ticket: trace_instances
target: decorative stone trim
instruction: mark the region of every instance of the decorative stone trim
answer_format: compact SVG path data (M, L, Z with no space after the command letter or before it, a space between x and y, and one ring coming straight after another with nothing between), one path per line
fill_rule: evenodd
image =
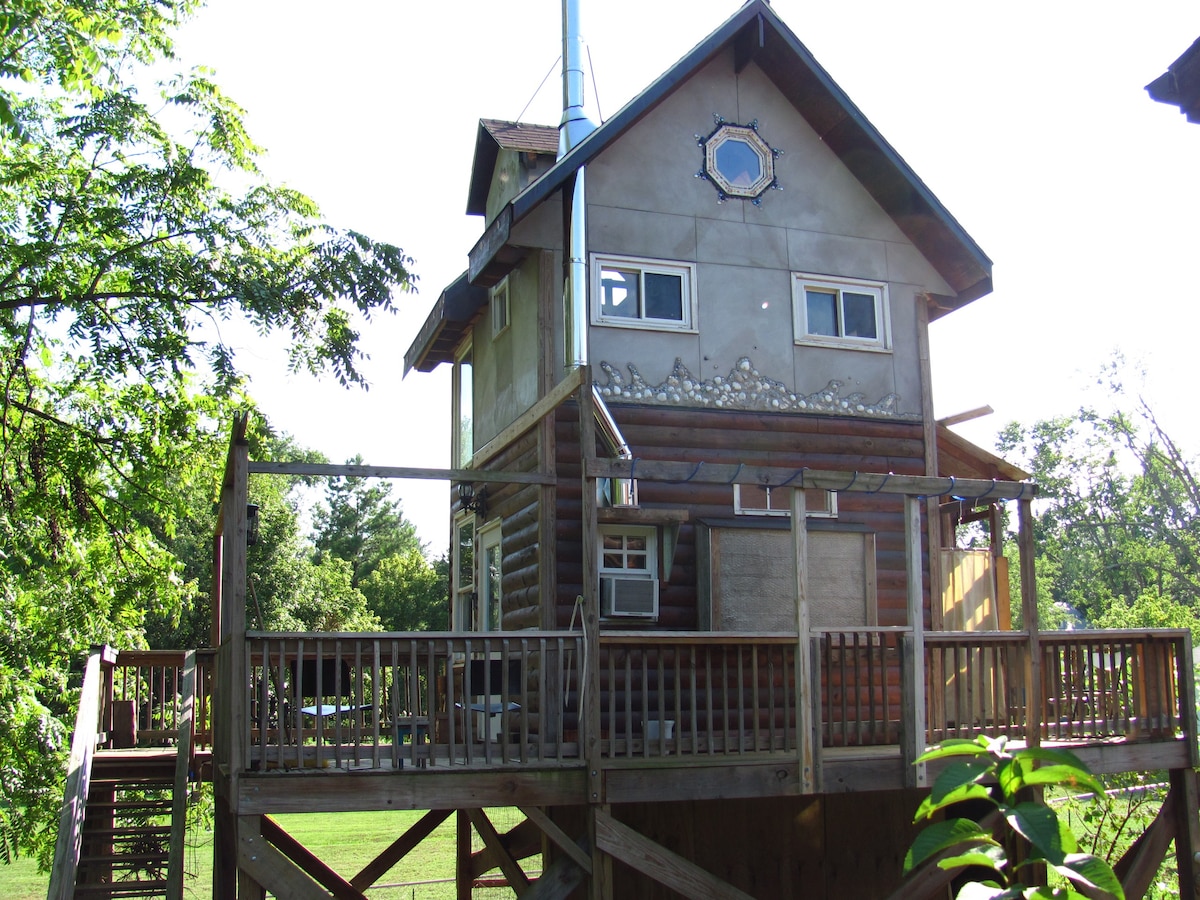
M606 377L606 382L595 381L595 386L606 400L704 408L799 412L920 421L920 414L901 412L899 395L890 393L871 403L859 392L841 396L843 382L831 379L824 388L810 394L803 394L792 390L784 383L762 375L754 366L749 357L741 357L727 376L705 380L694 377L680 359L676 358L672 373L658 386L649 385L632 362L626 365L631 376L627 382L618 369L605 360L598 364Z

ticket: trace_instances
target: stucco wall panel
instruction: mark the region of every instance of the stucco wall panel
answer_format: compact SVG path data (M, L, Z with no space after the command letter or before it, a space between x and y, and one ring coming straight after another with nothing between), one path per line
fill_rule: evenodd
M922 286L922 290L935 293L954 294L953 289L943 280L920 252L910 244L890 242L886 245L888 280Z
M779 270L788 268L788 250L787 233L784 229L740 222L728 222L702 218L696 220L697 246L700 260L737 261L738 265Z
M588 239L589 251L684 261L693 261L697 258L696 219L690 216L674 215L609 207L593 202L589 204Z
M792 271L819 274L833 275L883 281L888 279L888 243L879 240L830 234L798 229L787 229L787 238L789 266Z

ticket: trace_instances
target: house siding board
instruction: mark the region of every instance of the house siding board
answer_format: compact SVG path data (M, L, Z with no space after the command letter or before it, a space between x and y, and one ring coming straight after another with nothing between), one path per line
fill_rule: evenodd
M701 412L632 405L614 405L610 408L636 457L644 459L759 464L786 467L909 474L923 473L924 448L921 425L845 418L733 412ZM678 484L643 481L639 483L640 504L646 508L688 508L691 519L680 528L677 551L669 582L660 585L660 618L654 628L690 630L698 628L696 521L703 518L726 519L733 517L733 486ZM906 625L907 603L903 500L899 496L840 493L838 525L862 527L876 534L877 600L879 625ZM557 623L565 628L581 586L581 561L582 505L579 485L578 432L573 405L560 411L557 421L560 484L557 503L558 569Z

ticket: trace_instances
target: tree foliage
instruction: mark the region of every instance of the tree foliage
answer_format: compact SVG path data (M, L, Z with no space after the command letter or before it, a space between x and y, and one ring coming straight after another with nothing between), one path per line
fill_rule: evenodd
M1104 416L1086 407L1075 416L1042 420L1029 427L1012 424L1001 434L1000 452L1020 458L1039 484L1046 501L1037 508L1034 524L1039 596L1051 617L1069 609L1096 627L1197 627L1200 604L1200 483L1194 473L1194 465L1158 421L1149 403L1142 399L1131 412L1117 411Z
M391 497L391 485L387 482L355 476L330 479L325 488L325 502L314 511L314 542L317 560L321 565L332 559L346 561L351 573L351 586L365 596L368 607L387 631L444 630L448 625L448 562L433 566L426 557L414 525L404 517L399 501ZM361 456L347 461L348 465L362 465Z
M331 374L347 385L362 382L356 322L392 308L393 293L412 287L411 260L398 248L325 223L310 198L264 179L239 109L201 69L153 83L149 65L171 66L171 29L198 7L194 0L7 0L0 11L0 462L0 847L48 854L61 788L63 756L80 666L90 643L107 641L127 648L141 644L147 613L164 631L185 623L179 610L188 609L193 632L201 630L202 567L180 558L204 558L207 535L193 524L211 500L226 442L224 425L245 396L228 334L237 319L289 342L292 367ZM311 575L325 595L337 594L343 621L364 621L361 594L340 595L342 572L334 565Z
M414 525L404 517L398 500L391 497L391 486L388 482L356 476L331 478L325 485L325 503L314 511L314 542L319 560L331 556L347 561L351 566L353 586L358 587L378 567L383 559L413 549L420 551L421 547ZM347 465L362 465L362 457L347 460Z

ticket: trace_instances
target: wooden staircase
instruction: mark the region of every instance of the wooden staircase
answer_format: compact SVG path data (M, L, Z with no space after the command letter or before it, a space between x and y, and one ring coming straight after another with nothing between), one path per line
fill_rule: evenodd
M82 898L166 897L176 766L175 749L100 751L94 756L83 825L83 841L77 869L74 896Z
M146 687L146 696L160 696L160 709L146 720L170 722L170 727L142 733L146 741L158 746L137 747L138 727L129 714L128 728L119 728L119 741L107 732L114 727L112 670L120 661L109 647L95 647L87 660L71 748L47 900L70 900L77 897L161 897L178 900L183 896L183 861L189 784L205 763L193 750L196 672L195 651L182 651L164 667L161 660L147 673L139 661L134 661L136 690ZM168 683L166 668L176 667Z

